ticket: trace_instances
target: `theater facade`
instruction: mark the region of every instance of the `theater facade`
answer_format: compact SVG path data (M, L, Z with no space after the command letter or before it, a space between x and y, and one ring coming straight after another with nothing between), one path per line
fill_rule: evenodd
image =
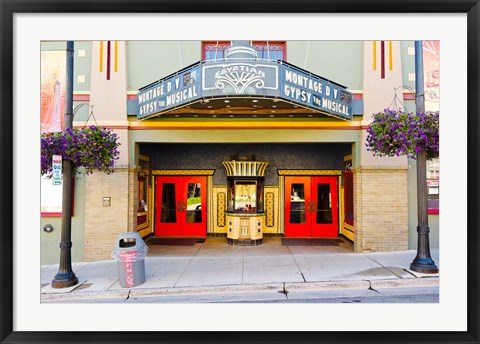
M157 41L75 41L74 78L75 127L96 124L114 130L120 136L120 158L112 175L97 173L77 176L74 182L74 215L72 219L73 261L108 260L118 234L132 230L144 237L225 237L225 245L268 245L262 241L266 236L313 238L344 238L353 242L354 252L408 250L416 247L416 162L403 157L387 158L374 157L365 147L366 130L372 114L387 108L398 95L407 110L413 111L415 94L400 86L415 87L411 76L414 71L413 41ZM49 223L54 231L42 231L42 263L57 263L61 212L53 197L42 201L42 229ZM438 165L433 165L429 174L432 189L429 215L432 247L438 247ZM65 42L43 42L41 55L61 49ZM58 189L42 181L42 194L55 193Z

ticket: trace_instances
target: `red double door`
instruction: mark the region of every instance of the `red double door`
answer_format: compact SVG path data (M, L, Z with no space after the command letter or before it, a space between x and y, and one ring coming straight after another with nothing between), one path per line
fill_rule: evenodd
M206 206L207 180L205 176L158 176L155 180L156 197L155 224L155 236L190 236L195 237L199 236L206 237Z
M285 237L338 237L338 190L337 177L325 176L320 176L316 177L285 177Z

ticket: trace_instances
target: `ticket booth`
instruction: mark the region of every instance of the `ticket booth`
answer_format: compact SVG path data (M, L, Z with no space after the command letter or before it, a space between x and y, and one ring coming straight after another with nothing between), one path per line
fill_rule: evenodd
M231 245L261 245L263 237L263 228L265 224L264 201L264 175L268 162L246 161L232 161L222 162L227 171L227 209L226 213L227 231L227 242Z

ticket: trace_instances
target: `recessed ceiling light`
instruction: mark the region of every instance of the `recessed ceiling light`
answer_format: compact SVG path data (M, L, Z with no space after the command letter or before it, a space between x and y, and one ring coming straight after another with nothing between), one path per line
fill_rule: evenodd
M277 108L277 106L276 105L272 105L272 108Z
M289 117L294 117L294 115L290 114Z
M224 100L225 103L229 103L231 101L229 100Z
M271 113L270 117L274 117L273 113L272 115Z
M253 105L253 107L257 108L259 106L257 105Z
M252 101L253 103L257 103L259 101L257 99L253 99Z
M271 110L272 114L273 113L277 112L275 110Z
M203 101L204 103L208 103L210 101L208 99L204 99Z
M253 115L251 116L256 118L257 116L258 115Z
M230 105L226 105L227 108L232 107Z
M180 115L176 115L174 116L178 118L179 116Z
M308 117L313 117L313 115L309 114Z
M273 102L279 102L281 100L277 99L273 99Z
M195 113L194 117L198 117L197 113L196 115Z
M229 117L233 118L235 116L233 115L229 115Z
M218 116L216 115L212 115L212 117L216 118Z
M209 109L213 107L210 105L206 107L209 108Z

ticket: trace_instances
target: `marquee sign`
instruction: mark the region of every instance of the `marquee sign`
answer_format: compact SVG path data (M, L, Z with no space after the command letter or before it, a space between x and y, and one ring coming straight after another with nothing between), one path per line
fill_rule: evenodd
M201 94L199 79L200 75L200 66L198 65L176 73L171 76L167 77L140 90L137 95L139 108L137 118L142 118L149 117L153 114L159 114L169 110L180 106L200 98Z
M202 83L203 96L209 95L214 96L219 94L236 95L248 94L251 95L270 95L274 96L278 95L279 84L278 79L278 66L266 63L257 63L239 62L233 63L230 62L226 63L212 63L204 65L202 69L203 74Z
M343 119L352 119L352 106L353 98L352 93L348 91L342 86L296 67L283 61L241 60L229 60L218 62L202 61L143 88L138 91L138 118L143 119L162 114L199 101L204 98L213 99L228 96L258 96L287 101L312 110Z
M282 81L281 97L297 102L303 105L342 117L352 119L352 100L354 96L344 88L329 81L320 78L314 75L293 67L294 66L284 64L281 69Z

